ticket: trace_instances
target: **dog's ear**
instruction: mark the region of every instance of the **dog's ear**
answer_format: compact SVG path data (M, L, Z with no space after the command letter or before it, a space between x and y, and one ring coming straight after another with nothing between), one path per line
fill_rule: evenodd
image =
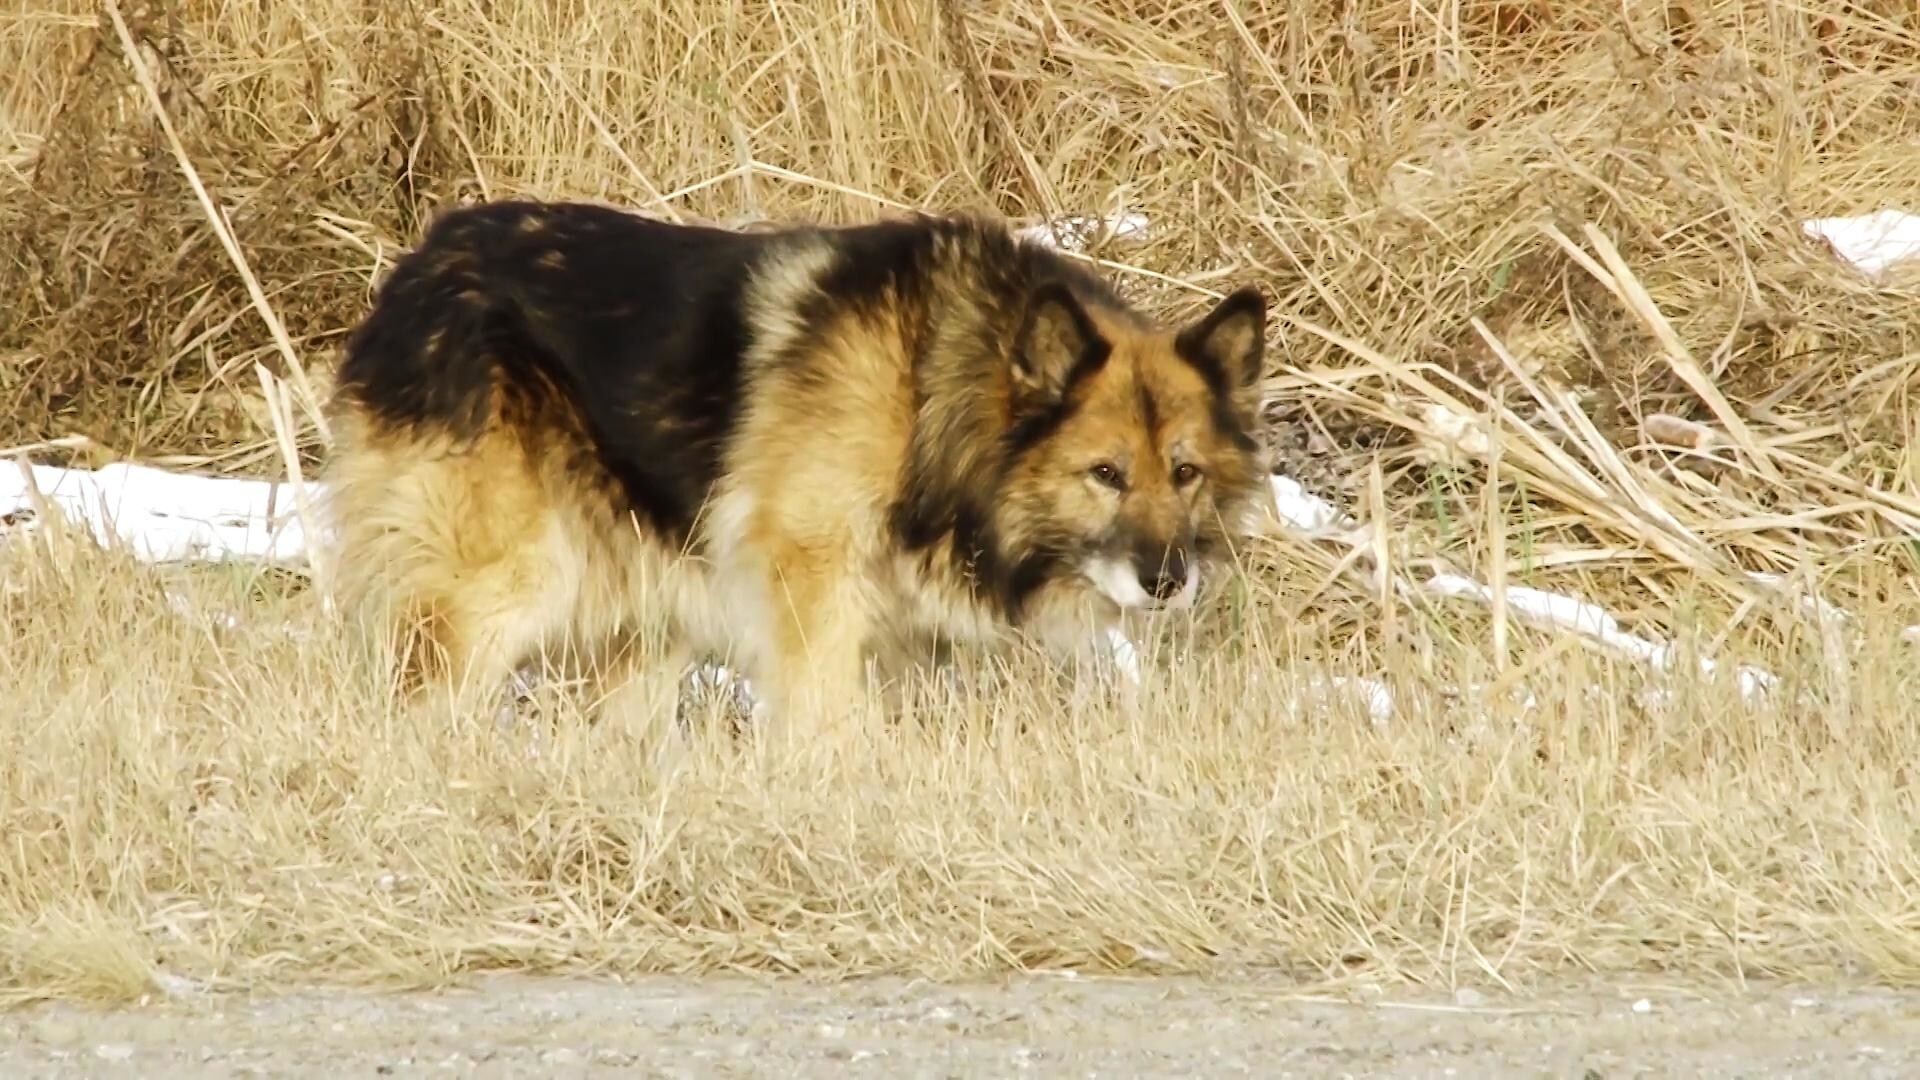
M1203 318L1180 331L1176 338L1176 349L1190 361L1219 374L1227 390L1236 393L1252 388L1264 374L1264 351L1266 320L1266 304L1263 294L1255 286L1243 286L1224 298Z
M1049 399L1059 399L1075 380L1097 368L1105 359L1109 349L1080 302L1064 282L1052 281L1037 287L1030 295L1014 351L1013 368L1017 382L1026 392Z

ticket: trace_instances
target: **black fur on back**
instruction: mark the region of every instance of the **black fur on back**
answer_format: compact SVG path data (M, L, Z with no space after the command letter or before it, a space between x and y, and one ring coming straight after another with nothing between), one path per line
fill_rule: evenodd
M600 463L644 521L676 541L685 539L715 477L741 399L742 359L749 344L741 302L751 270L770 250L772 237L661 223L593 204L499 202L451 211L433 225L418 248L401 259L379 293L372 312L351 337L338 377L340 391L389 427L440 430L461 439L479 435L498 386L507 395L537 395L557 389L590 438Z

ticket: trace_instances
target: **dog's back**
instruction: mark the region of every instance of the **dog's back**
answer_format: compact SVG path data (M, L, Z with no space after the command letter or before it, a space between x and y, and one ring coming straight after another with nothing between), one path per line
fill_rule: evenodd
M749 276L779 238L665 224L591 204L506 202L456 210L437 221L418 248L397 262L372 312L352 337L337 377L339 397L375 426L423 440L473 441L494 424L579 426L582 444L631 509L665 537L684 541L719 465L718 457L740 398L746 329L739 316Z

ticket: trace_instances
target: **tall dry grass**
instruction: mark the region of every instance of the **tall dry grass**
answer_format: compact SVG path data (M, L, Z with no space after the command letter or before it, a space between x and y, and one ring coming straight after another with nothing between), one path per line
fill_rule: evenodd
M538 759L517 742L397 727L378 681L297 589L263 588L234 632L171 615L156 575L84 549L6 552L0 842L0 968L15 994L138 992L157 970L225 980L428 975L481 964L961 972L1011 963L1279 963L1312 975L1519 979L1567 966L1909 978L1915 966L1911 687L1917 468L1910 449L1920 292L1854 275L1800 235L1801 218L1920 204L1920 17L1909 4L1567 0L900 3L125 2L118 6L183 154L226 215L263 296L318 384L378 275L438 205L503 194L602 198L685 219L858 219L907 207L987 209L1023 219L1130 209L1150 216L1151 234L1090 250L1142 304L1179 316L1233 282L1260 280L1276 303L1273 442L1282 465L1356 512L1350 536L1256 542L1241 593L1211 612L1161 705L1133 718L1023 671L928 695L940 720L835 773L769 774L716 745L681 773L660 773L631 736L560 721ZM314 465L327 448L300 410L268 406L252 366L288 373L268 325L199 203L106 14L83 0L49 0L0 13L0 389L7 445L81 434L104 453L238 471L279 471L276 414ZM1678 683L1651 706L1637 675L1518 626L1497 596L1492 619L1425 601L1418 585L1433 565L1604 597L1629 623L1783 676L1772 704L1749 710L1724 685ZM1391 676L1403 708L1389 728L1294 690L1326 672ZM1823 630L1797 605L1815 591L1858 616Z
M1376 461L1393 502L1450 498L1485 481L1448 411L1493 419L1492 442L1527 444L1503 474L1544 506L1539 522L1585 552L1649 554L1663 567L1796 571L1810 556L1910 560L1898 538L1919 519L1907 433L1919 307L1912 284L1865 282L1799 234L1802 218L1920 203L1918 17L1904 0L1818 5L1447 0L1441 3L962 3L372 4L311 0L273 5L146 0L119 5L186 155L223 207L271 306L319 383L382 270L435 208L460 199L517 194L608 199L678 218L853 220L908 207L988 209L1021 218L1134 209L1152 217L1151 237L1094 250L1143 303L1179 316L1238 280L1260 280L1276 300L1275 437L1287 466L1326 491L1361 500ZM0 17L0 64L19 75L0 87L0 216L6 221L0 321L2 444L83 434L111 452L278 471L271 411L250 368L286 363L178 166L108 19L88 0L52 0ZM1657 447L1641 423L1655 412L1708 421L1730 438L1707 454ZM296 411L309 465L325 444ZM1830 567L1847 599L1865 587Z
M1482 622L1439 611L1410 622L1407 645L1334 643L1322 629L1276 617L1288 600L1270 585L1224 601L1241 627L1174 664L1170 652L1218 630L1171 625L1149 640L1169 683L1128 713L1097 694L1067 692L1026 660L911 692L902 722L832 763L768 761L705 720L690 754L662 766L638 726L589 726L559 697L516 733L402 723L363 655L300 594L242 572L153 571L78 543L0 553L7 633L0 678L0 996L109 998L326 980L427 983L490 967L586 972L747 970L835 977L884 970L948 978L1025 967L1161 972L1276 967L1309 982L1393 981L1521 987L1569 970L1707 977L1909 980L1920 974L1920 811L1910 774L1920 668L1883 613L1870 613L1844 670L1738 635L1784 670L1792 692L1757 710L1720 682L1679 682L1663 704L1639 672L1519 634L1538 655L1512 672L1530 694L1448 692L1498 680ZM1312 674L1387 672L1401 702L1394 720L1376 728L1354 704L1308 686Z

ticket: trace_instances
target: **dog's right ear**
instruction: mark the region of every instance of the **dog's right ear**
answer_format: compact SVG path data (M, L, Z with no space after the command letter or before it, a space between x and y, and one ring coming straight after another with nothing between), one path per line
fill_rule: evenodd
M1215 373L1233 393L1244 393L1257 385L1263 373L1266 303L1263 294L1254 286L1243 286L1224 298L1198 322L1180 331L1176 338L1176 349L1190 360Z
M1064 282L1054 281L1041 285L1030 294L1020 333L1016 341L1013 368L1017 383L1028 393L1051 400L1060 399L1074 382L1098 369L1110 351L1080 302Z

